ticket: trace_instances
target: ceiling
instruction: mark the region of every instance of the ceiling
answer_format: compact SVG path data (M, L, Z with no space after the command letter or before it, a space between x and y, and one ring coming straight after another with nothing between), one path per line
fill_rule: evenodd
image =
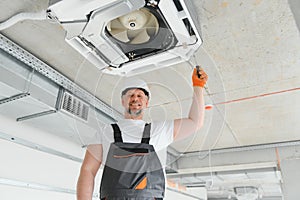
M199 19L203 43L190 61L137 75L149 83L152 96L149 108L146 112L146 120L159 120L172 119L187 116L192 95L191 78L192 65L200 64L208 74L209 78L205 94L206 104L214 105L212 109L205 111L205 120L204 127L192 136L182 141L177 142L171 145L170 150L176 156L182 154L186 156L199 152L205 152L246 147L297 141L300 140L300 103L300 54L299 19L296 1L278 0L269 1L257 0L236 1L214 0L193 0ZM64 41L65 31L59 24L48 20L23 20L5 29L1 30L1 34L13 41L79 86L110 106L119 113L123 113L117 89L121 77L103 73ZM245 186L245 180L250 180L247 184L257 186L257 181L261 185L260 190L264 190L267 197L269 193L278 197L281 195L281 180L276 166L259 167L250 170L240 168L226 172L216 170L213 174L206 174L211 170L205 170L196 174L196 179L193 172L173 175L169 178L186 186L196 182L207 184L214 178L216 185L207 188L211 199L221 199L229 196L235 187L241 185ZM47 8L49 2L45 0L1 0L0 5L0 21L4 21L21 12L37 12ZM15 89L0 85L2 99L10 96L15 93ZM70 121L65 137L73 138L75 142L80 143L77 136L72 135L74 130ZM7 115L8 110L15 110L15 106L0 107L1 115ZM21 106L34 104L34 98ZM37 123L47 125L46 121L40 118ZM83 133L77 130L79 135L85 137ZM38 106L41 111L44 105ZM17 117L12 114L7 117ZM55 134L56 129L50 131Z

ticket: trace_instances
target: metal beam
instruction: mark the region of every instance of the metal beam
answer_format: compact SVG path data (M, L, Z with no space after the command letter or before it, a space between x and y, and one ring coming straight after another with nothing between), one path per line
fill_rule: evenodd
M16 180L7 178L0 177L0 185L5 185L18 187L32 189L48 191L63 193L73 194L75 195L77 190L64 188L60 187L57 187L49 185L42 184L30 182L20 180ZM94 193L93 196L94 198L98 198L100 196L96 193Z
M47 185L36 183L11 179L0 177L0 184L2 185L6 185L19 187L31 189L35 189L42 190L58 192L63 193L76 194L76 191L72 189L69 189Z
M293 142L288 142L269 145L262 145L219 150L215 150L210 152L200 152L186 153L177 160L177 173L171 173L166 176L169 178L187 178L195 176L199 177L202 176L216 175L220 173L223 174L234 174L239 171L251 172L257 170L257 172L265 170L274 171L281 185L281 189L283 193L284 199L297 199L299 192L297 186L297 182L300 178L298 171L300 168L300 145L298 140ZM263 199L283 199L280 197L268 197Z
M2 104L17 100L25 97L31 94L27 93L18 93L20 94L13 95L9 97L1 99L0 102L0 104Z
M123 118L121 114L110 106L79 86L75 83L57 71L53 68L36 57L6 37L0 33L0 49L1 49L10 55L14 57L25 64L41 74L58 85L62 87L71 92L78 97L85 100L87 102L115 120Z
M51 114L58 112L55 110L47 110L49 111L45 111L37 113L36 113L29 115L17 118L16 121L24 121L26 120L35 118Z
M25 140L21 138L15 137L5 133L0 132L0 139L3 139L14 143L17 144L28 147L32 149L47 153L58 156L63 158L68 159L81 163L82 161L82 159L62 152L42 145Z
M297 154L299 156L296 150L300 150L300 141L292 141L288 142L285 142L270 144L255 145L251 146L239 147L223 149L219 149L207 151L203 151L186 153L180 155L172 154L172 156L177 158L171 166L173 167L173 171L187 171L211 169L213 167L216 169L220 168L226 169L226 166L241 166L246 165L248 166L253 164L259 166L272 163L278 163L278 156L275 149L281 153L283 158L289 158L293 157L297 158Z

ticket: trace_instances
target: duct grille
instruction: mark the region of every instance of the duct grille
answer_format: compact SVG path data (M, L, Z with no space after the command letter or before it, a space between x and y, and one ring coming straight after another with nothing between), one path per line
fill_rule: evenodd
M235 186L234 191L236 195L237 200L257 200L259 196L258 192L258 188L257 188L253 186L245 186L241 187L236 187Z
M61 107L62 110L67 112L68 113L85 121L89 120L88 119L89 109L89 105L73 95L67 92L64 92Z

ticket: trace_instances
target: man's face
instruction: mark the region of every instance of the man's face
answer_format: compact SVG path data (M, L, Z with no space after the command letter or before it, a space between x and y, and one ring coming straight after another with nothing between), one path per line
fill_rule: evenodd
M134 117L142 116L143 112L143 108L144 110L148 105L148 98L142 90L138 89L130 89L132 90L128 90L125 95L122 96L122 104L126 111L126 114L128 114Z

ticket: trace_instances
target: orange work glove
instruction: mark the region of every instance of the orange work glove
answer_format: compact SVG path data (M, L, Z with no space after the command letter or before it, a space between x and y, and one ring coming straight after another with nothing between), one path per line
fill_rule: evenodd
M204 87L207 81L208 77L206 73L205 73L203 69L200 68L198 69L200 69L199 72L199 74L197 71L197 70L195 67L192 75L192 78L193 86ZM201 76L200 77L199 79L198 74Z

